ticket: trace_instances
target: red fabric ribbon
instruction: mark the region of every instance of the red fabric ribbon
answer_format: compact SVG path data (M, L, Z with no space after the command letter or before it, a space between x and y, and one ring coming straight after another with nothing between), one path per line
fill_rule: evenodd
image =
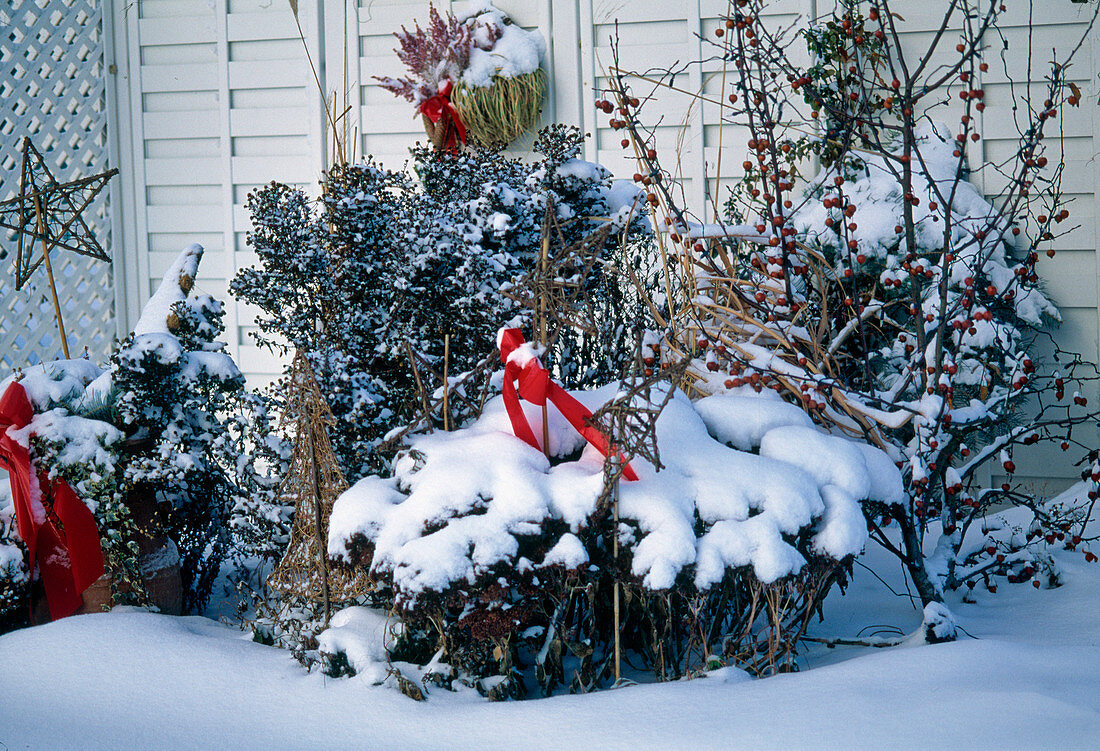
M427 117L433 124L437 124L445 116L451 121L445 125L444 151L456 151L460 143L465 145L466 139L466 130L458 112L451 103L450 96L453 86L452 81L446 81L436 94L423 102L419 108L420 113Z
M534 356L524 366L510 359L511 354L525 342L522 332L514 327L501 331L500 344L501 360L505 367L503 390L504 404L516 436L537 450L541 449L520 403L520 398L533 404L543 406L549 400L582 436L606 457L611 451L605 435L587 423L592 413L564 389L550 378L549 373ZM627 463L623 470L623 475L627 480L635 481L639 478Z
M10 435L7 428L22 429L32 420L33 408L22 385L16 382L11 384L0 398L0 465L8 471L18 531L27 549L33 576L35 567L40 572L52 619L58 619L72 614L83 605L82 593L105 572L100 539L94 515L61 477L51 480L45 470L33 471L28 450ZM52 513L47 514L42 495L52 498Z

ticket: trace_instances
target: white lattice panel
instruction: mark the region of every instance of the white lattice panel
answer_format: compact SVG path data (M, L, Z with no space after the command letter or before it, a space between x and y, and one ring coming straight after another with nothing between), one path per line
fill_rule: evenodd
M18 191L21 140L29 135L57 179L67 181L108 169L103 33L99 0L5 0L0 3L0 165L0 201L11 197ZM14 241L10 235L0 236L0 376L15 367L60 357L61 348L44 271L39 270L30 284L16 292L13 283ZM112 278L108 264L56 250L51 256L71 352L75 356L86 346L92 358L100 361L108 354L114 332ZM110 226L105 190L85 215L103 249L110 251Z

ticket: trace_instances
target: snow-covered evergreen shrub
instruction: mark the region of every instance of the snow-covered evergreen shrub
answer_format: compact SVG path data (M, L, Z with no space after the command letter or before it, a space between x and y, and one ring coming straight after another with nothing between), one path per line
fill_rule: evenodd
M147 487L154 490L164 511L163 529L179 550L185 611L203 607L225 560L231 556L236 544L230 520L252 545L251 554L277 556L278 541L286 538L285 515L273 506L274 483L268 473L278 469L286 450L274 439L266 408L259 398L244 389L244 377L217 338L224 331L222 304L206 294L191 294L203 248L192 244L166 273L163 282L144 310L141 319L113 357L111 374L120 424L131 439L132 453L124 467L123 480L127 487Z
M221 304L208 295L192 294L202 248L194 244L180 255L145 308L134 332L123 341L106 370L87 360L56 361L26 368L0 382L0 394L18 377L35 411L32 421L13 435L27 442L34 465L65 479L94 514L115 603L143 604L146 600L138 539L167 537L180 557L185 610L201 609L225 559L231 559L239 578L278 560L288 539L287 510L274 504L275 481L288 450L272 429L264 403L244 388L244 379L217 337L223 332ZM25 557L7 502L7 480L4 476L0 512L0 620L8 601L16 598L26 610ZM150 520L135 518L130 506L150 496L161 510Z
M426 645L422 660L433 654L467 679L493 678L491 696L519 695L533 678L548 692L561 683L586 691L607 679L613 641L610 594L616 578L625 588L622 636L630 660L653 669L659 678L673 678L706 664L711 655L762 672L791 668L795 641L833 582L845 579L845 563L861 550L867 535L859 501L895 502L902 497L901 475L887 456L875 448L819 432L802 411L768 394L712 397L695 404L677 393L658 419L657 434L665 469L658 473L641 458L631 462L641 479L619 483L619 522L616 528L604 488L603 457L551 409L549 458L514 436L500 397L490 402L482 416L468 428L420 437L395 461L393 475L364 477L337 500L330 522L329 555L351 564L367 567L380 586L379 595L401 613L405 641ZM592 410L615 396L618 385L573 394ZM528 420L540 434L541 411L525 404ZM619 551L615 556L611 535L618 535ZM771 638L774 652L759 648Z
M531 269L538 252L546 203L552 199L567 242L573 242L601 225L596 218L611 216L617 230L605 251L608 259L622 252L619 235L631 215L605 169L577 158L582 140L576 129L556 127L544 131L535 147L544 157L532 165L484 149L456 155L417 149L413 153L416 177L371 163L336 167L326 176L319 214L315 214L303 192L275 183L250 195L248 203L255 228L248 240L260 258L260 266L242 270L232 283L233 295L260 308L258 342L267 347L301 349L307 356L338 422L332 434L334 449L351 481L380 466L373 449L389 430L410 420L419 404L407 346L442 372L445 339L450 336L449 374L466 372L492 352L498 324L521 312L500 290ZM589 383L617 372L617 354L628 351L628 322L641 317L618 282L598 268L591 282L605 317L599 336L564 335L556 352L557 373L570 384ZM629 262L639 264L640 249L632 246ZM636 214L630 229L637 237L641 224Z

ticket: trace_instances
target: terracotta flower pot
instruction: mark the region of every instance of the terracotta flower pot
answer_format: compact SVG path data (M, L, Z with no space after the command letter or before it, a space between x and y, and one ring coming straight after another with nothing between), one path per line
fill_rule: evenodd
M139 485L131 490L126 500L137 533L138 559L144 587L148 595L148 604L157 607L162 614L179 615L182 611L182 585L177 553L174 544L164 535L152 536L142 531L154 529L157 510L154 488ZM95 613L110 609L114 604L112 594L112 576L105 574L93 583L83 594L83 605L75 614ZM51 620L44 592L39 585L32 588L32 615L34 623L45 623ZM120 590L128 591L124 584Z

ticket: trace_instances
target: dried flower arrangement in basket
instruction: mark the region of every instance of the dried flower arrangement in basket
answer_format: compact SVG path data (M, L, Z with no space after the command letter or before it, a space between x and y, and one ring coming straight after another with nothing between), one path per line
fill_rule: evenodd
M376 77L384 88L412 102L423 119L426 132L437 150L455 151L469 140L486 147L501 147L510 144L536 124L547 88L547 77L539 66L547 48L540 32L523 30L489 2L471 3L466 13L456 16L450 13L442 15L431 5L428 27L394 33L401 45L395 52L410 74L403 78Z

